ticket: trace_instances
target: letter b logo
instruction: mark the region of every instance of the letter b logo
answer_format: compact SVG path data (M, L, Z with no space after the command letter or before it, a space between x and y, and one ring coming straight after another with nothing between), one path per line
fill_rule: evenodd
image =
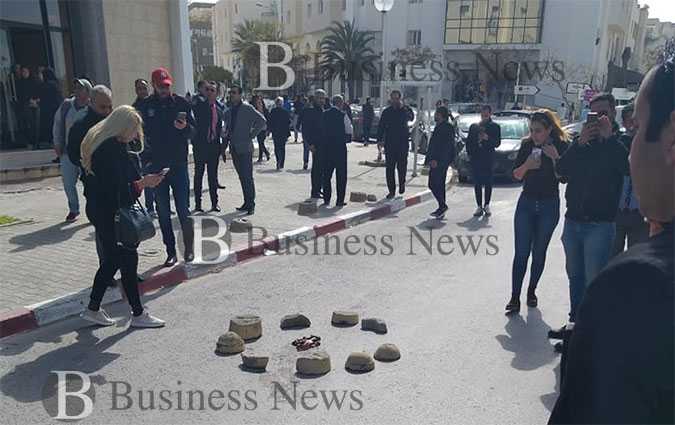
M88 375L79 371L53 371L48 377L42 392L42 402L45 409L50 416L55 419L65 421L73 421L83 419L92 414L95 397L95 390Z

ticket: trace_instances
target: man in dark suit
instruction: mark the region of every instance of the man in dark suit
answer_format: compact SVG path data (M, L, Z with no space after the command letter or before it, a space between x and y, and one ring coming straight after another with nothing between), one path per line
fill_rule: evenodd
M199 95L194 97L199 99L193 105L196 124L196 135L192 140L195 163L194 188L195 202L195 212L203 212L201 199L203 176L206 168L208 175L208 181L212 212L221 212L218 203L218 182L217 178L219 159L222 154L222 143L221 134L225 110L224 105L217 100L217 86L214 81L204 82L203 88L206 98L202 100Z
M303 134L303 138L306 138L312 155L311 176L311 198L316 199L320 199L323 179L322 175L324 167L321 163L323 154L324 136L324 129L322 126L322 116L326 93L321 89L317 89L313 99L312 107L304 109L302 118Z
M344 106L344 101L341 95L337 95L332 98L333 106L327 110L323 112L322 123L325 133L324 146L322 147L324 154L323 161L323 193L324 205L329 205L332 193L331 182L333 171L336 175L336 189L337 195L336 206L341 207L347 205L344 201L346 192L347 174L347 135L352 134L351 121L343 110Z
M363 125L363 138L364 146L367 146L369 143L371 130L373 121L375 116L374 109L371 103L371 99L367 98L364 104L362 109Z
M276 159L276 167L278 171L284 169L286 145L287 141L290 136L290 132L291 116L289 111L284 108L283 99L282 97L277 97L275 101L275 106L271 111L269 117L269 123L268 127L272 134L274 145L274 151Z
M377 138L379 146L384 146L385 151L386 173L386 179L389 192L386 199L392 199L395 195L396 188L395 173L396 169L398 173L399 191L402 195L405 191L405 182L407 170L407 164L409 140L409 135L408 122L414 119L412 111L401 102L401 92L397 90L393 90L390 95L390 106L383 110L378 126L378 134Z

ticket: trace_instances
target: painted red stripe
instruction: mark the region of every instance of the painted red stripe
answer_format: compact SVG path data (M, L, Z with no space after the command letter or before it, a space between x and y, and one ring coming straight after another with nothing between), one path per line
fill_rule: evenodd
M178 265L167 271L158 272L147 278L140 284L140 293L146 293L168 286L178 285L188 279L186 271L183 265Z
M15 334L29 330L38 328L38 324L33 311L23 308L18 308L4 313L0 313L0 338Z
M264 254L265 246L263 242L257 241L247 248L240 249L235 251L237 263L249 260L253 258L261 256Z
M384 206L371 210L370 215L371 219L373 220L381 218L391 214L391 206L387 205L384 205Z
M344 219L338 220L314 226L315 233L317 237L323 235L336 232L342 230L346 229L346 223Z
M414 197L407 198L405 199L406 207L407 207L418 204L421 202L421 197L419 196L412 196Z

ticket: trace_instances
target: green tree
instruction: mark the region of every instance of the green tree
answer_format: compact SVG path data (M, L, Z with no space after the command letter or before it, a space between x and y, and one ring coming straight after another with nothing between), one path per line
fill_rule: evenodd
M198 74L198 80L210 80L218 82L226 82L230 83L233 79L233 75L231 71L225 69L219 66L209 65L205 66L201 73Z
M343 22L334 22L328 30L329 34L323 38L320 44L321 52L320 70L324 79L332 79L337 76L346 83L349 98L353 98L354 84L349 84L359 79L363 79L365 75L376 76L378 73L376 63L380 60L380 56L374 52L370 45L376 39L371 31L359 31L351 22L345 21Z
M243 24L238 24L235 28L235 36L233 40L233 51L241 56L244 67L244 81L249 88L258 87L260 82L260 46L255 42L279 42L283 40L279 26L276 22L267 22L256 20L245 20ZM270 71L269 80L272 85L276 85L283 78L283 74L279 76L280 69L272 68ZM280 49L270 48L270 57L267 59L272 62L279 61L282 57L282 53Z

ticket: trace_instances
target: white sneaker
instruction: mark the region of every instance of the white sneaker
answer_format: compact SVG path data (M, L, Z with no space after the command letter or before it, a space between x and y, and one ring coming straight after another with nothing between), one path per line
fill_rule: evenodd
M130 324L131 327L142 328L156 328L165 326L165 321L162 320L150 315L145 309L144 312L139 316L132 316Z
M93 311L87 308L80 315L81 318L87 321L103 326L111 326L116 324L115 320L111 319L103 309L99 309L99 311Z
M483 208L478 206L473 215L475 217L479 217L483 215Z
M483 209L485 216L491 216L491 212L489 207L487 204Z

